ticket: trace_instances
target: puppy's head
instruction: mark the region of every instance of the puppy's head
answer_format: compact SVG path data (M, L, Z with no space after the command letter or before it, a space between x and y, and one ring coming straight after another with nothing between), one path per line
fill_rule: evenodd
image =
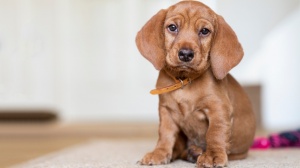
M234 32L222 17L213 12L210 8L199 2L193 1L182 1L172 6L165 10L160 11L150 19L138 33L136 39L137 46L142 55L152 63L156 69L160 70L164 68L170 73L176 77L189 77L189 75L201 74L202 73L211 67L214 75L217 79L223 79L229 71L231 69L239 63L243 56L243 50Z

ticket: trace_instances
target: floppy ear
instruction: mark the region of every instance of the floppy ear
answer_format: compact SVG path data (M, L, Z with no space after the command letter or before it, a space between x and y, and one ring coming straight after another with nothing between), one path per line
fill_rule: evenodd
M140 52L146 59L152 63L157 70L161 70L164 67L165 63L165 54L164 33L164 23L167 11L165 10L160 10L157 14L152 17L142 28L137 34L136 39L136 44Z
M243 56L243 50L241 45L238 40L236 35L232 29L225 21L222 17L218 15L217 18L217 29L212 46L210 53L212 70L214 75L217 79L223 79L231 69L237 65L241 60Z

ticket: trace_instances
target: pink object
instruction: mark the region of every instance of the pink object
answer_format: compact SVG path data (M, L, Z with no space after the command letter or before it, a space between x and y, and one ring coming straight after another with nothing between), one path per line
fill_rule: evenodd
M256 138L254 141L252 147L251 145L251 149L266 149L270 148L271 145L269 139L264 137L259 137L261 138Z

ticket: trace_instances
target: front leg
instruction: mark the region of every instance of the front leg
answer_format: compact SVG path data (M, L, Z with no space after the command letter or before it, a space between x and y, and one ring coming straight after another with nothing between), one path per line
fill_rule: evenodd
M221 168L227 166L228 160L228 156L227 156L229 149L230 145L231 127L232 125L231 120L232 110L231 106L225 105L218 105L218 107L216 107L220 102L218 103L214 103L214 107L209 108L206 112L207 117L209 121L209 124L208 129L206 135L206 141L207 145L206 152L198 157L197 162L198 168L209 168L214 167Z
M156 146L154 150L155 151L149 152L151 153L146 154L140 162L140 164L145 165L154 165L165 164L170 163L172 157L172 153L175 142L179 132L179 130L177 126L173 120L169 112L165 107L161 106L159 108L160 123L159 128L159 138Z

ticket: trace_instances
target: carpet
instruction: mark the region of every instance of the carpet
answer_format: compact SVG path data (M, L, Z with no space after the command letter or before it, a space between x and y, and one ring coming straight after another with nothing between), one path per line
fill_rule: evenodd
M95 140L87 143L76 146L52 153L35 159L19 165L14 166L14 168L86 168L144 168L148 166L141 166L136 163L138 160L142 158L145 153L152 150L155 145L155 141L151 140ZM300 149L273 149L271 150L251 150L247 159L236 161L230 161L228 167L233 168L251 168L255 167L264 168L281 168L285 167L292 168L300 168ZM168 165L156 166L151 166L154 168L195 168L195 164L187 162L181 160L177 160Z

